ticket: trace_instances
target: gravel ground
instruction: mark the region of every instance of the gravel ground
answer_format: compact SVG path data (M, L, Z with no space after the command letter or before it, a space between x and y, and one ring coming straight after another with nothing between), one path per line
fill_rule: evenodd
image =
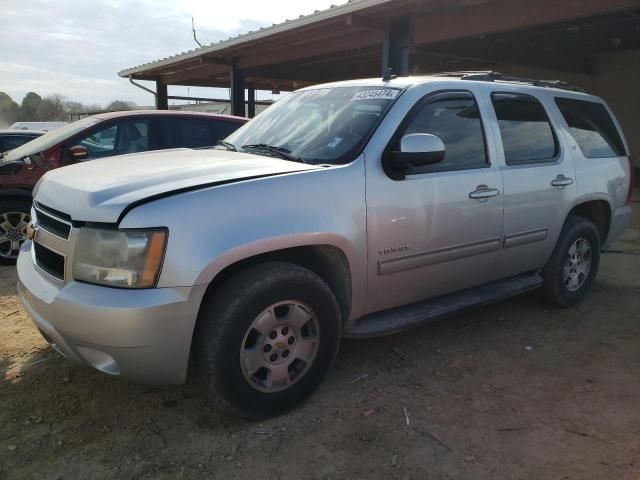
M28 319L16 296L14 268L0 267L0 479L173 479L177 478L444 479L640 479L640 230L630 229L603 259L593 293L576 309L559 310L546 307L535 292L485 307L406 333L378 339L343 342L337 365L317 393L302 407L288 415L261 423L251 423L226 416L208 405L202 390L196 385L157 388L128 384L68 362L48 348Z

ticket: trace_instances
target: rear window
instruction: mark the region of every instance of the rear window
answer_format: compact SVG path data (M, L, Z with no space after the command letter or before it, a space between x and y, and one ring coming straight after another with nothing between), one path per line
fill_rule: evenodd
M622 139L606 107L601 103L557 97L555 101L559 109L566 121L572 134L579 146L584 156L588 158L600 158L626 156L626 152Z
M535 97L523 94L501 93L494 93L491 98L497 118L503 145L506 164L513 165L547 162L553 161L558 153L558 146L554 132L544 107Z

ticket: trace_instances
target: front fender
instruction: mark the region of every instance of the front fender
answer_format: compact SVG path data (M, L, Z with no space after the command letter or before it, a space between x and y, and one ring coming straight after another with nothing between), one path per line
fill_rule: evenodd
M340 249L348 260L352 278L352 311L355 315L363 308L366 289L366 216L363 161L356 161L352 164L241 182L194 191L156 200L135 208L128 213L120 224L121 228L168 227L169 238L162 272L159 281L159 287L207 285L224 269L237 262L257 255L289 248L314 245L327 245Z

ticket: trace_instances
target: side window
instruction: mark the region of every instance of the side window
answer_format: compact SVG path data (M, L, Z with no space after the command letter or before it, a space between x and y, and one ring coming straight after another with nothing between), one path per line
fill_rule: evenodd
M615 157L627 155L620 135L606 107L601 103L557 97L555 101L559 109L566 121L572 134L579 146L584 156L588 158L596 158Z
M87 160L105 157L111 155L115 155L115 141L118 128L115 124L99 130L84 138L74 143L86 148L87 152Z
M132 153L143 152L149 150L149 121L144 118L139 120L128 120L117 125L116 146L115 150L117 155Z
M192 148L196 148L214 146L219 138L214 134L212 126L208 121L196 119L184 119L179 121L182 141L181 147Z
M208 120L174 116L169 118L164 118L158 119L163 139L163 148L197 148L214 146L218 140L224 138L224 136L219 136L215 130L217 124Z
M8 151L18 147L32 140L37 137L33 137L24 135L14 136L6 136L0 140L0 152Z
M501 93L494 93L491 97L497 118L503 145L505 158L507 165L514 165L549 162L554 160L559 151L557 140L546 112L541 103L535 97L523 94Z
M129 120L110 125L98 130L74 143L85 147L87 151L87 160L100 158L117 155L147 151L149 148L149 133L148 122L145 118L138 120Z
M411 173L421 173L479 168L489 166L486 150L482 123L478 106L473 96L467 92L448 92L431 95L424 99L411 116L402 131L401 135L420 133L426 133L438 136L443 142L445 146L445 157L440 163L414 169Z

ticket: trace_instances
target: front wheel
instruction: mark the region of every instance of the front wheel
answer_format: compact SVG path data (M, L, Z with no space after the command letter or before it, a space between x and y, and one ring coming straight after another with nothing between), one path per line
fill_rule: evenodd
M598 270L600 255L600 239L597 229L593 223L587 219L580 217L569 217L563 227L560 237L549 261L543 271L544 282L543 286L545 295L548 301L557 306L564 307L574 306L582 300L589 292Z
M29 202L17 200L6 201L0 202L0 265L11 265L15 264L21 244L27 239L27 228L31 219L30 216L31 205Z
M340 310L332 291L319 276L305 268L284 262L271 262L249 268L234 276L221 287L207 296L200 312L194 341L197 369L213 401L226 410L249 419L259 419L283 413L300 404L322 381L335 361L341 336Z

